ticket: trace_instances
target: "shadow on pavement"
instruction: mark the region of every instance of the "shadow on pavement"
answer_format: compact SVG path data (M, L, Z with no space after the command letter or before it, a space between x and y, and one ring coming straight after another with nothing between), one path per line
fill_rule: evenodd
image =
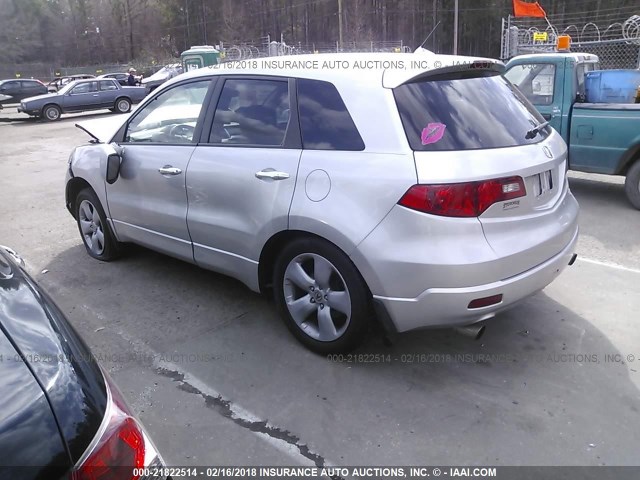
M324 357L309 352L294 340L276 314L274 304L234 280L141 248L133 248L123 260L107 264L90 259L80 244L55 256L41 280L91 344L98 327L136 339L153 350L201 358L206 353L216 353L219 361L186 360L175 367L204 381L228 399L311 443L331 461L349 464L588 465L637 464L640 394L629 374L638 370L624 360L630 352L620 352L602 330L542 292L487 323L487 334L477 342L446 330L412 332L398 336L390 347L373 335L362 348L350 355ZM192 388L176 383L178 389Z

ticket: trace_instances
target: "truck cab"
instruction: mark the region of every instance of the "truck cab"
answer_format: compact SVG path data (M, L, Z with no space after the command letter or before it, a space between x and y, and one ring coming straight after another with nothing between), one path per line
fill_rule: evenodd
M586 103L585 75L589 72L599 69L599 58L593 54L565 52L518 55L507 63L505 77L523 93L555 130L559 132L569 147L569 168L576 171L625 176L625 194L634 207L640 209L640 104Z
M576 53L552 53L550 54L535 54L518 56L508 62L505 76L512 83L517 86L520 90L550 124L557 131L562 135L565 141L569 143L568 137L571 108L575 102L582 102L586 99L585 86L585 74L590 71L599 69L599 60L596 55Z

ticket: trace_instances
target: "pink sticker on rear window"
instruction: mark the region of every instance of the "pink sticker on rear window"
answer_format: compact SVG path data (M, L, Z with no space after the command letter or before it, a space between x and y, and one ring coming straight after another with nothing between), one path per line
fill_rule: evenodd
M438 142L440 140L441 140L445 132L446 125L441 123L429 123L423 130L421 134L421 141L423 145L426 145Z

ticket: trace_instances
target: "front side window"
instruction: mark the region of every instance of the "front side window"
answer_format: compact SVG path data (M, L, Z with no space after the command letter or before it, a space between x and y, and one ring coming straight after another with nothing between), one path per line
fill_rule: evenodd
M246 79L227 79L224 84L215 112L209 143L216 144L227 144L261 146L281 146L284 142L286 132L290 116L288 80Z
M195 141L194 136L196 127L210 83L209 79L176 86L161 93L137 112L129 124L125 136L125 142L175 143L191 143Z
M117 88L113 81L101 81L99 82L100 90L105 91L113 90L117 90Z
M336 150L359 151L365 148L364 143L339 93L334 85L328 82L315 80L301 79L297 81L300 124L304 149L325 150Z
M95 92L97 91L97 87L96 82L85 82L77 85L72 89L70 93L74 95L77 94L84 94L88 93Z
M535 105L551 105L553 101L556 69L556 65L542 63L540 64L524 64L515 66L511 68L505 73L505 77L514 85L518 87L531 103Z
M393 90L402 122L411 148L415 151L440 151L500 148L536 143L549 135L549 129L544 129L532 138L527 138L527 132L545 120L516 88L496 72L476 73L472 71L438 75L404 84Z

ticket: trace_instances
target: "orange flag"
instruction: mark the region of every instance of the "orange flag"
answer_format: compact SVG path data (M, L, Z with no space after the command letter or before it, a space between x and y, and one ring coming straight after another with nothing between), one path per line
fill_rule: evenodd
M513 0L514 16L517 17L535 17L544 18L546 17L546 13L543 9L538 2L529 3L522 0Z

